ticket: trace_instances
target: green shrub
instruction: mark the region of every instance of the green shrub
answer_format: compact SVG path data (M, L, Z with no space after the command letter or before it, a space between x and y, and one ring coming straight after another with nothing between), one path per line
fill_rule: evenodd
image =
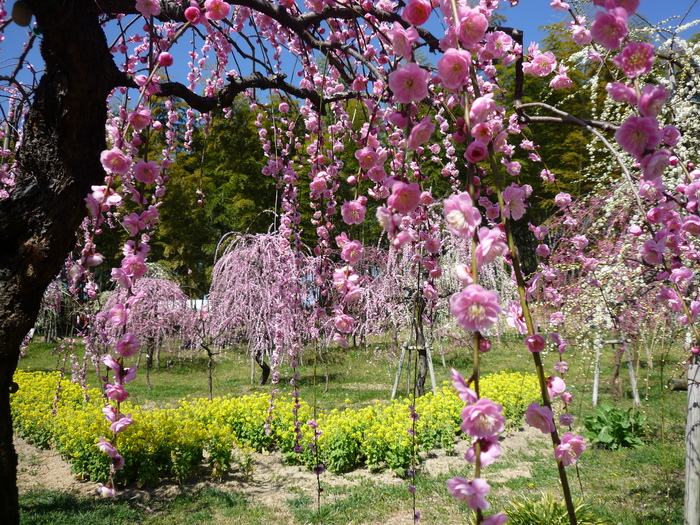
M587 431L584 435L593 443L603 448L614 450L622 448L636 448L643 444L641 437L645 420L644 415L639 411L632 413L631 409L625 410L614 408L610 403L605 403L596 408L596 416L588 416L583 418Z
M510 506L505 511L508 517L508 525L569 525L570 521L565 503L555 500L554 495L546 493L539 499L526 498L510 502ZM590 505L579 500L574 505L578 525L609 525L603 519L596 516Z

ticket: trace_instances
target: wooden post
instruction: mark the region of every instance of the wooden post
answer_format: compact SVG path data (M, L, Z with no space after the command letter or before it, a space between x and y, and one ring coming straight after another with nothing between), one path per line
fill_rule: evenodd
M391 395L391 399L394 399L396 395L400 378L406 351L406 347L405 343L402 347L401 355L399 361L398 367Z
M626 341L622 343L626 359L630 377L630 381L634 399L635 406L640 406L641 403L637 387L636 376L634 370L630 352Z
M600 345L596 345L596 350L594 376L594 380L592 398L592 406L597 407L599 386L600 370L600 366L601 352Z
M435 396L436 392L436 382L433 364L430 346L427 346L426 349L427 355L427 359L430 375L432 386L432 391Z
M700 364L697 355L692 358L688 371L688 406L686 426L686 454L684 516L684 525L700 525Z

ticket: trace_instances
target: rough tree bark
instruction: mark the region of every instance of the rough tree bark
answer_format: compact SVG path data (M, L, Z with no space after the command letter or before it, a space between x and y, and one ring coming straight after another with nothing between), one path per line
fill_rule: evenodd
M25 122L22 147L17 153L19 171L16 175L16 186L10 197L0 202L0 236L3 246L0 256L0 507L3 511L3 524L19 524L18 490L16 486L17 456L14 450L10 400L13 374L17 365L21 342L36 320L44 290L61 269L67 255L76 244L75 232L86 214L84 199L92 185L103 183L104 173L99 160L100 152L105 149L106 99L119 77L98 18L99 14L96 3L80 0L52 2L25 0L43 31L41 50L45 63L45 72L33 96L33 101Z

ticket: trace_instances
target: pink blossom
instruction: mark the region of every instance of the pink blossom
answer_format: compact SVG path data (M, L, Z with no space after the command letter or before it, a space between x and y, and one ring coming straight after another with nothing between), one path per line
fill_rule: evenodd
M146 274L147 268L144 262L142 257L137 255L131 255L124 257L121 265L122 269L133 279L139 278Z
M129 122L135 130L140 131L146 128L151 122L151 114L150 110L145 108L141 108L130 113L128 117Z
M419 123L414 125L412 128L407 141L407 148L413 151L417 150L420 145L430 140L431 137L435 129L435 123L432 121L430 116L425 116Z
M548 52L542 53L538 51L532 56L531 60L523 64L523 72L538 77L543 77L548 75L556 68L556 59L552 52Z
M468 404L472 404L476 402L478 398L476 392L469 387L461 373L453 368L451 370L450 379L452 379L452 384L457 393L458 397L464 402Z
M473 237L475 231L481 222L481 213L473 206L471 198L467 192L463 192L458 194L454 194L444 201L443 206L443 212L448 230L455 235L462 238L469 238Z
M487 145L480 141L475 140L468 146L464 156L469 162L476 163L480 162L488 157L488 150Z
M464 47L468 49L474 48L484 38L488 25L488 19L479 9L466 6L458 7L457 36Z
M637 95L634 87L618 82L612 82L607 84L606 89L612 99L619 102L625 102L631 105L637 105Z
M174 61L173 57L170 53L166 52L163 52L159 54L158 58L158 62L161 67L169 67L173 65Z
M527 333L527 328L520 303L517 301L511 301L508 306L508 310L506 315L506 322L510 327L515 328L522 334Z
M452 314L462 328L468 331L477 331L482 332L490 328L496 321L501 311L499 303L499 297L496 292L490 291L477 284L470 284L462 291L451 296L450 301L450 309Z
M551 409L536 402L532 402L528 407L525 414L526 422L530 425L540 430L544 434L555 432L556 429L553 418L553 413Z
M653 117L647 117L631 116L625 121L615 133L615 137L619 145L628 153L638 160L642 157L646 150L655 148L661 143L661 133L658 128L658 121Z
M470 132L473 138L477 141L487 144L492 140L493 136L493 131L487 123L483 122L480 122L473 126Z
M380 153L373 148L367 146L355 152L355 157L358 161L361 169L367 171L374 167L382 161Z
M111 148L113 149L103 151L100 156L101 163L107 172L122 175L127 173L131 165L131 161L119 148Z
M131 213L123 218L122 224L128 232L131 237L136 236L141 230L145 229L145 224L140 215L136 213Z
M343 247L341 253L341 258L345 261L351 264L355 264L357 262L362 258L364 251L362 243L358 240L354 240L346 243Z
M474 511L481 510L488 510L489 504L484 497L491 491L487 481L481 478L476 478L470 482L461 477L455 477L447 480L447 486L449 491L453 498L466 504Z
M551 376L547 378L547 385L548 393L551 400L557 397L566 390L566 385L563 379L557 376Z
M401 222L401 215L393 213L389 208L382 206L377 208L376 216L379 223L386 232L391 236L395 235Z
M431 2L428 0L408 0L408 1L402 12L401 17L402 19L412 25L417 26L424 24L430 17L432 10Z
M500 512L487 517L483 520L482 525L504 525L508 520L508 516L502 512Z
M557 73L548 85L554 89L564 89L572 87L573 84L571 80L568 76L567 70L569 68L560 63Z
M561 0L551 0L550 5L550 7L556 11L565 11L569 10L570 7L568 3L564 2Z
M134 177L139 181L145 184L151 184L155 182L159 175L159 167L156 161L146 161L142 159L139 159L134 168Z
M489 504L485 497L491 489L486 479L476 478L471 481L465 479L458 476L447 480L447 488L454 499L467 504L473 511L489 509Z
M458 91L468 82L469 76L469 67L471 64L471 55L468 51L449 48L437 63L438 73L438 77L444 88L453 91Z
M654 117L658 116L670 94L663 86L648 84L642 89L638 105L641 115L647 117Z
M555 458L561 461L564 466L575 464L580 456L585 450L585 444L582 436L573 436L572 432L568 432L561 438L561 444L556 447L555 454Z
M489 54L492 59L503 59L513 47L513 41L511 37L502 31L494 31L486 34L484 47L485 51Z
M118 384L107 383L105 386L105 393L109 400L114 400L120 402L124 402L128 398L130 394L124 389L122 385Z
M673 312L677 312L681 311L682 307L682 301L674 291L668 288L662 287L659 291L657 295L657 299L669 309Z
M561 400L566 404L570 404L573 400L573 396L570 392L566 391L561 394Z
M97 483L97 490L100 495L105 497L112 498L116 498L117 495L116 490L109 486L101 483Z
M125 325L127 321L128 313L126 307L122 304L117 304L112 307L109 313L109 318L111 322L115 325Z
M627 77L632 78L649 73L653 65L654 53L654 45L647 43L630 41L623 49L613 60L614 64L622 69Z
M421 190L417 183L407 183L400 181L394 181L392 187L392 193L387 200L387 204L401 214L406 214L410 213L416 209L420 203Z
M352 200L343 204L341 208L341 214L344 222L349 225L356 224L360 224L365 220L366 208L359 200Z
M556 362L554 366L554 370L558 372L563 374L567 372L568 370L568 364L564 361L558 361L560 362Z
M648 181L658 179L662 176L663 172L670 163L671 151L665 148L657 150L644 156L639 163L643 171L643 178Z
M346 314L340 314L335 317L334 322L335 327L338 332L344 333L348 333L352 332L354 324L354 318Z
M134 334L130 333L126 333L115 345L115 350L120 356L124 357L128 357L132 356L136 354L139 348L140 344L138 338Z
M110 430L115 433L121 433L134 423L133 419L131 419L131 413L129 415L121 418L110 425Z
M136 0L135 6L137 10L143 17L148 18L152 16L158 16L161 12L161 8L160 4L158 0Z
M502 196L504 203L503 216L507 218L511 218L514 220L518 220L524 216L525 212L525 201L524 203L525 196L523 188L513 185L511 185L502 192Z
M663 260L663 255L666 250L664 244L655 241L649 238L643 245L640 250L640 254L643 260L649 264L654 266L661 265Z
M662 133L662 139L665 144L671 147L673 147L677 144L680 139L680 133L676 127L672 125L668 125L663 128Z
M690 233L692 235L700 235L700 217L694 215L690 215L684 219L681 227L683 231Z
M544 350L546 342L542 336L538 334L530 334L525 340L527 346L530 352L533 353L540 352Z
M501 109L493 100L493 93L489 93L474 100L470 108L470 120L472 125L476 125L477 123L486 121L489 117L491 113Z
M426 70L422 68L414 61L404 66L398 68L389 74L389 87L394 94L397 101L404 104L409 104L413 102L419 102L428 96L428 82L431 74Z
M555 204L560 208L564 208L571 204L571 196L567 193L560 193L555 196Z
M574 23L570 23L569 27L572 33L572 37L575 43L581 46L588 44L592 41L592 37L589 31L585 25L583 25L583 21L581 15L579 15L579 24Z
M498 435L494 433L494 435L474 441L472 445L467 450L465 454L465 460L471 463L476 463L476 444L480 444L480 465L484 467L488 466L497 461L501 454L501 447L498 441Z
M117 450L109 440L107 440L103 437L99 437L98 443L96 445L101 451L109 456L109 457L114 458L118 456L119 454Z
M228 16L230 11L231 6L223 0L206 0L204 3L205 13L206 17L214 21L218 21L222 20Z
M399 22L394 22L392 28L387 30L387 35L392 44L392 45L397 56L410 59L412 52L412 44L418 41L419 35L415 27L410 27L406 30Z
M110 370L117 371L121 370L121 366L117 360L109 354L105 354L101 359L101 362Z
M504 239L504 233L501 229L497 227L490 229L486 227L481 227L478 233L479 242L476 249L475 254L478 266L491 263L498 257L507 252L507 246Z
M600 11L596 12L594 21L590 29L591 35L596 41L605 48L611 50L619 48L622 41L627 34L627 22L628 14L626 10L621 8L615 8L608 11Z
M184 17L192 24L195 25L199 23L201 19L201 12L199 7L191 6L184 10Z
M455 267L455 276L459 279L463 286L467 286L474 283L473 277L470 269L467 265L461 264L457 264Z
M581 235L577 235L573 237L572 237L571 241L574 246L576 250L582 250L588 246L589 242L587 238L585 236Z
M536 249L536 253L539 257L543 258L547 258L551 253L551 251L547 244L539 244Z

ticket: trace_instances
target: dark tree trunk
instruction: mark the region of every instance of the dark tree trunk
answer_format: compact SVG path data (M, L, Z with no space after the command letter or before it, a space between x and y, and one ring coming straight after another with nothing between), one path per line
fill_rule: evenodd
M13 374L16 368L22 340L35 323L44 291L60 270L67 255L75 246L77 229L86 214L84 199L92 185L103 184L104 174L98 156L105 146L106 98L117 81L118 75L99 21L98 3L83 0L57 1L24 0L25 5L36 14L36 20L43 32L41 49L46 71L33 95L33 102L25 121L22 148L16 153L20 171L16 174L16 186L10 197L0 202L0 238L4 247L0 251L0 393L0 506L3 524L14 525L19 523L18 491L16 486L17 458L12 441L12 424L9 401Z
M266 385L269 377L271 369L269 365L265 361L263 352L256 352L254 357L256 362L261 368L262 372L260 381L260 385Z

